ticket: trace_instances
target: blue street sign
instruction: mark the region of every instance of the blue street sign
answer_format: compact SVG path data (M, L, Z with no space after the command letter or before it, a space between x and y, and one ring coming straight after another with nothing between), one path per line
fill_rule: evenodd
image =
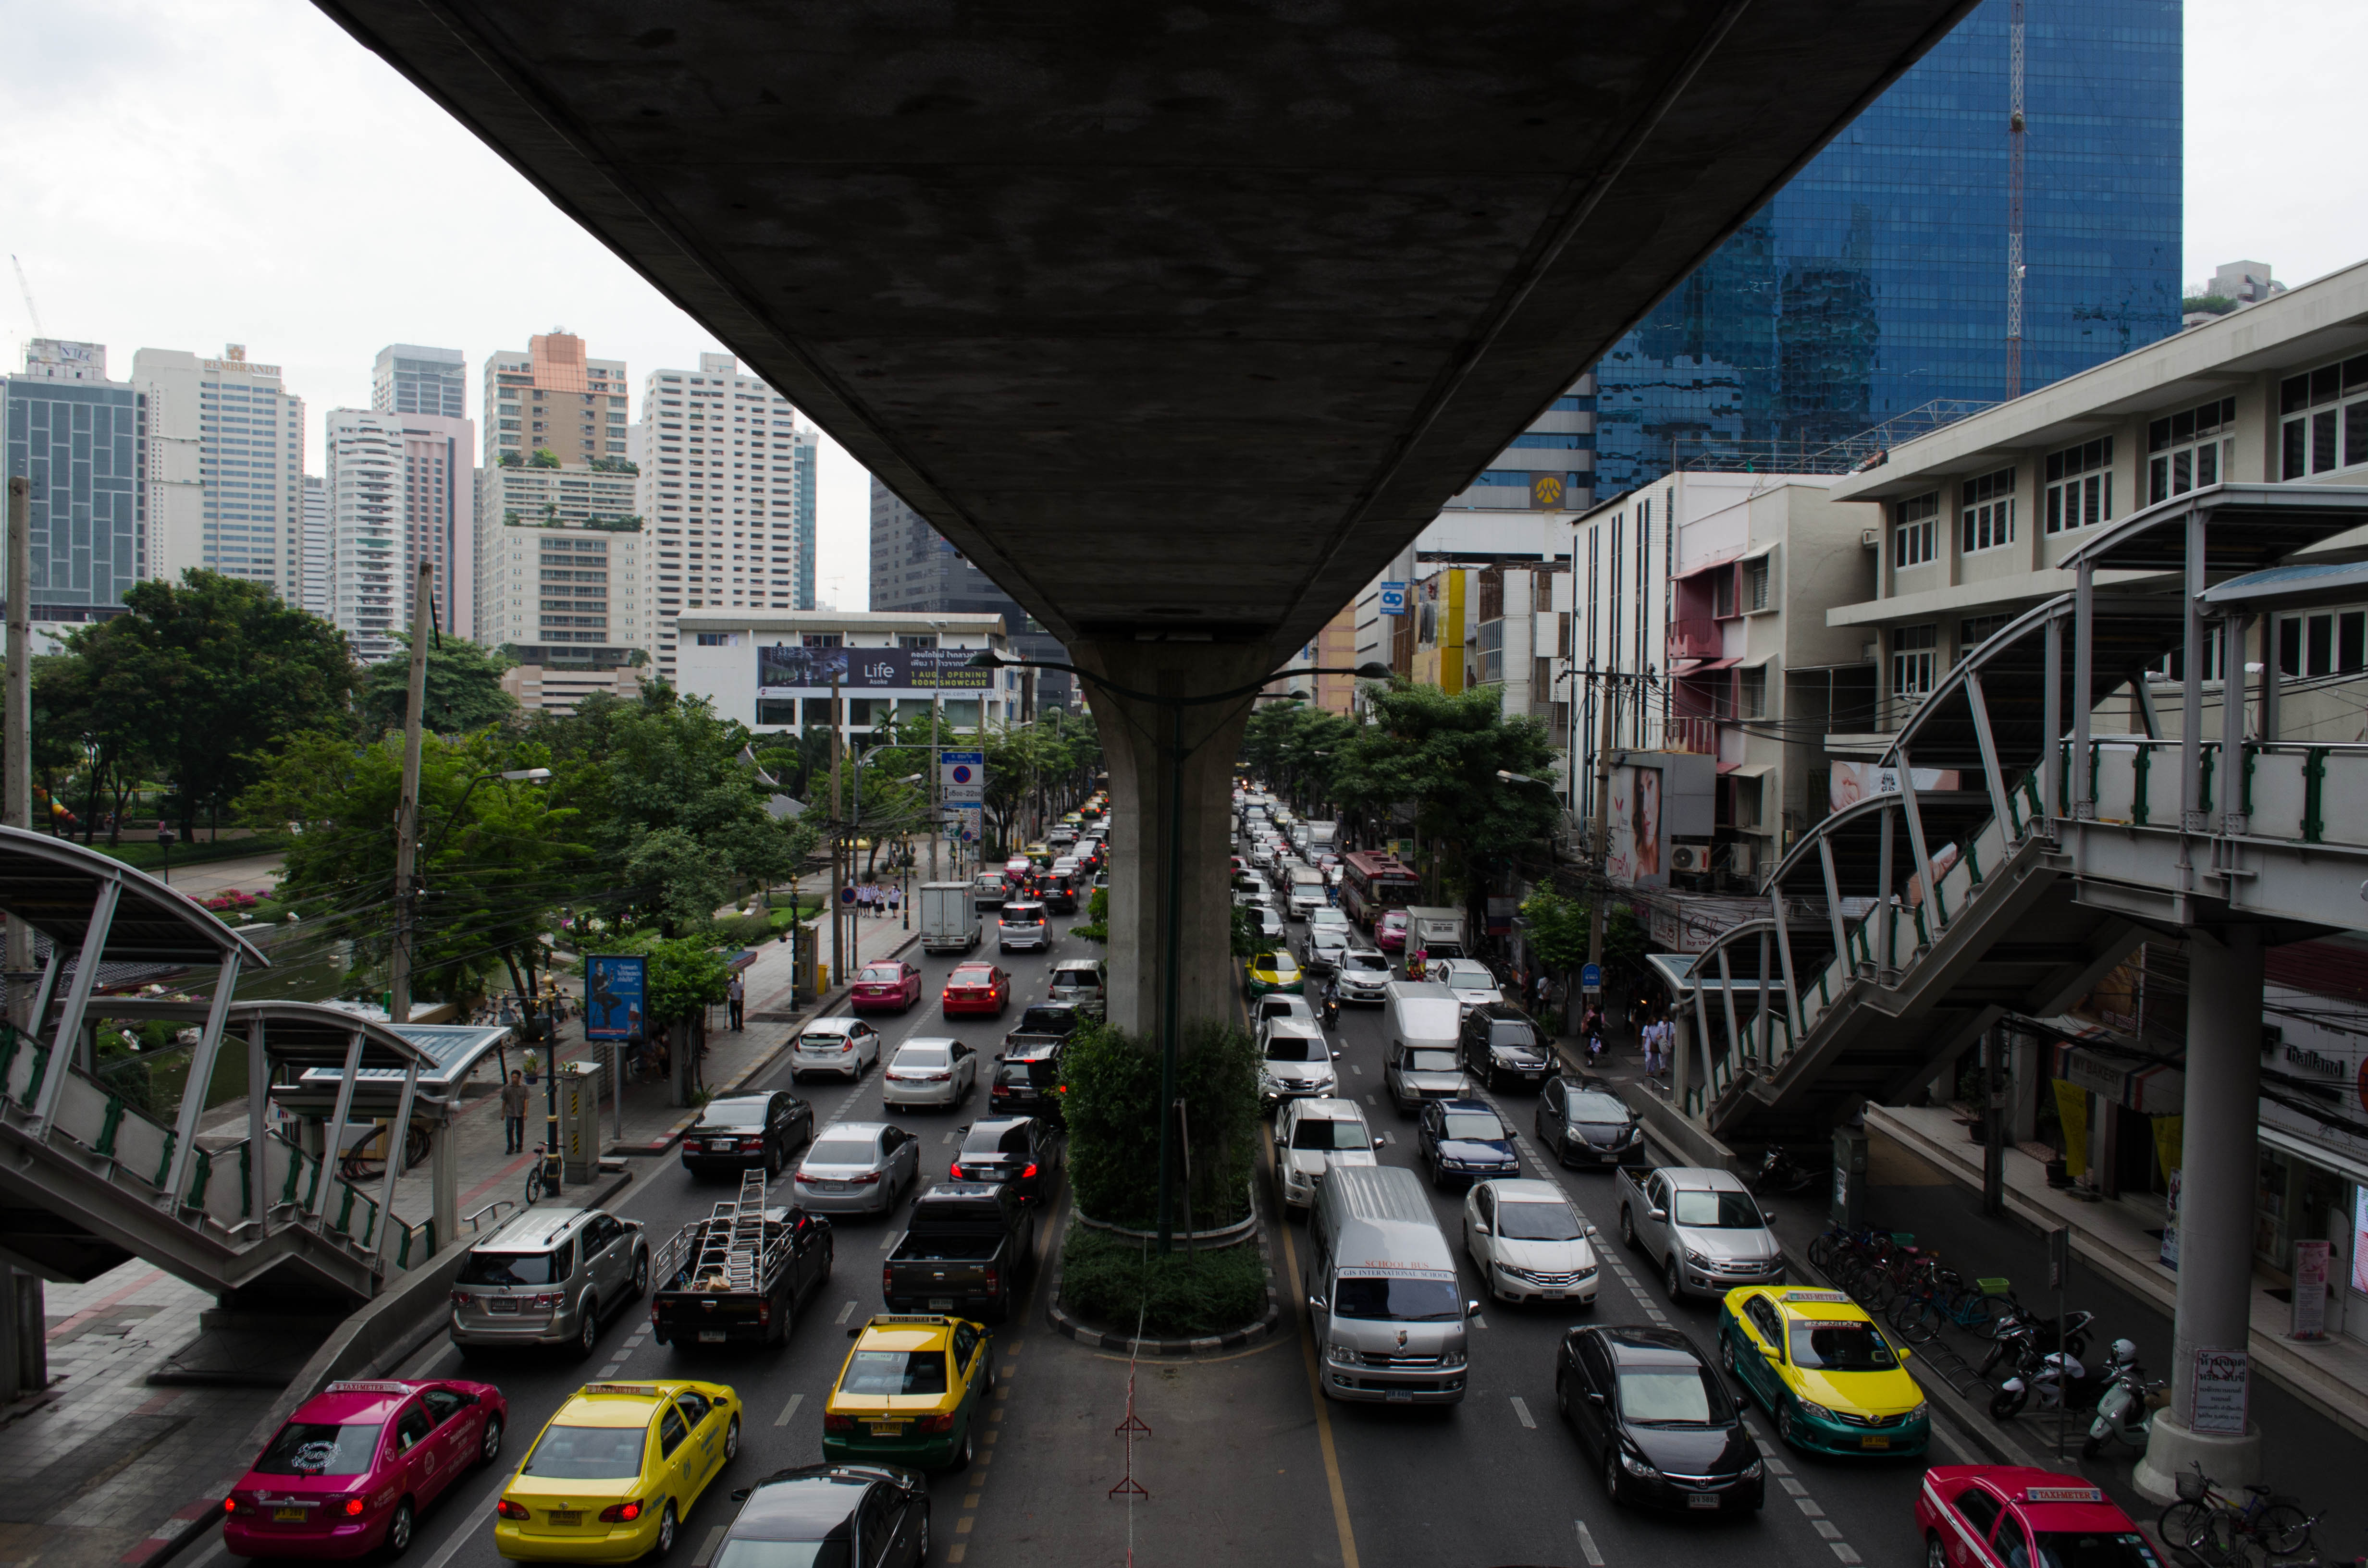
M1602 984L1601 966L1590 963L1582 967L1581 981L1582 990L1588 992L1600 991Z
M844 904L854 904L857 901L857 892L852 886L841 888L838 895L839 901Z
M643 1039L646 1010L647 959L642 955L624 956L593 956L587 959L585 1033L586 1040L632 1040Z
M1385 615L1404 615L1406 611L1407 584L1402 581L1384 581L1379 585L1379 611Z

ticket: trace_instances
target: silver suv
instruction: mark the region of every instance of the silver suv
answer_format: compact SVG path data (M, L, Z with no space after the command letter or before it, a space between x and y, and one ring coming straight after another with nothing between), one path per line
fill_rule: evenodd
M642 1224L598 1210L555 1206L528 1210L474 1244L460 1269L451 1294L451 1338L465 1354L480 1347L567 1344L587 1358L596 1346L599 1323L648 1292L651 1254Z

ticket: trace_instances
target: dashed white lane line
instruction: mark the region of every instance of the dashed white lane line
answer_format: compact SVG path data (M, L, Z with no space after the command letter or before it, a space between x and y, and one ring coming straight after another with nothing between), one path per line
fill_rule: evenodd
M837 1325L845 1325L858 1308L859 1302L850 1299L844 1305L836 1321Z
M1509 1400L1515 1415L1524 1428L1534 1430L1536 1424L1523 1399L1519 1396L1514 1396Z
M712 1528L706 1539L693 1561L693 1568L703 1568L712 1560L728 1529L727 1526L718 1525Z
M1590 1568L1603 1568L1604 1561L1585 1521L1575 1520L1577 1537L1583 1555Z
M803 1393L791 1395L787 1403L774 1424L777 1427L787 1426L793 1418L804 1397Z

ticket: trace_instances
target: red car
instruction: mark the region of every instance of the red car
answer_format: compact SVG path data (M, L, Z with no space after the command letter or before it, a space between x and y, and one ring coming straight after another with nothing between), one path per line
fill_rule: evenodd
M1409 916L1402 909L1384 912L1376 921L1374 928L1377 948L1383 952L1404 952Z
M921 973L917 967L906 960L869 963L860 972L850 991L850 1006L853 1011L894 1010L901 1013L917 1003L921 993Z
M393 1555L410 1546L419 1511L471 1468L497 1459L508 1411L502 1392L489 1384L450 1380L434 1381L337 1381L299 1407L230 1493L225 1504L223 1543L231 1553L245 1557L354 1558L384 1547Z
M958 966L950 976L941 996L942 1009L948 1017L964 1014L1001 1015L1008 1003L1010 992L1009 976L997 966L981 962L968 962Z
M2027 1568L2041 1562L2089 1568L2163 1568L2135 1524L2096 1486L2080 1477L2021 1467L1940 1466L1924 1471L1914 1515L1925 1541L1927 1568Z

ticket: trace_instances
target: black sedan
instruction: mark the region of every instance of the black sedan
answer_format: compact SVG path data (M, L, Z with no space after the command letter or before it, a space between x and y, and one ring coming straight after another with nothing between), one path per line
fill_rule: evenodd
M718 1568L796 1563L819 1568L911 1568L927 1561L931 1549L930 1506L926 1480L917 1472L886 1464L835 1463L781 1470L731 1495L743 1506L713 1555Z
M1764 1467L1758 1447L1721 1380L1689 1337L1678 1330L1637 1325L1577 1327L1565 1335L1556 1354L1556 1404L1601 1476L1611 1501L1704 1511L1759 1509L1764 1499Z
M1644 1165L1645 1158L1645 1141L1635 1111L1606 1085L1590 1078L1571 1075L1550 1078L1543 1087L1535 1114L1534 1131L1543 1152L1552 1153L1563 1165Z
M811 1140L814 1129L813 1108L807 1100L784 1091L773 1091L710 1099L680 1143L683 1168L699 1176L736 1172L761 1165L768 1178L779 1176L791 1153Z
M963 1131L962 1143L949 1171L951 1180L1012 1184L1024 1199L1041 1202L1051 1189L1058 1165L1058 1134L1048 1122L1035 1117L999 1117L983 1119Z
M1519 1176L1520 1165L1510 1132L1489 1105L1480 1100L1451 1099L1423 1104L1417 1124L1417 1157L1426 1167L1435 1187L1454 1179L1468 1184L1474 1180Z

